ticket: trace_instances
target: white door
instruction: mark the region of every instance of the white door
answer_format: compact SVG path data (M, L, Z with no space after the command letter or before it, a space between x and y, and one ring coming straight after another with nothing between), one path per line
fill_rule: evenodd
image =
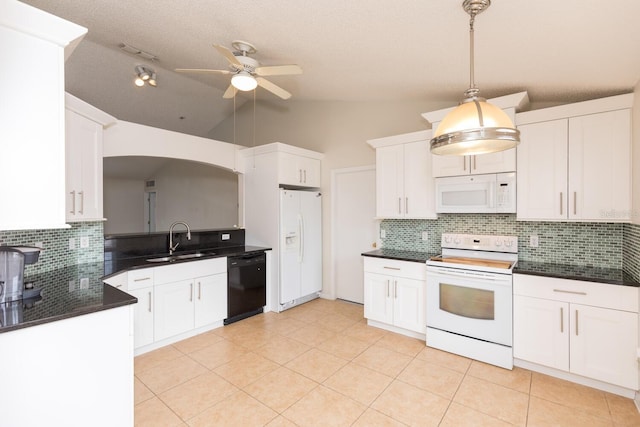
M300 192L301 230L302 228L301 243L302 247L301 254L301 269L300 288L301 296L306 296L322 290L322 198L319 192L314 191L312 192Z
M363 270L361 253L375 249L378 223L374 218L376 214L376 172L373 166L366 167L341 169L332 171L332 228L333 280L336 297L342 299L357 303L364 304L363 285Z
M301 291L300 282L302 251L303 248L301 244L302 232L302 219L300 211L300 198L299 191L286 190L281 190L280 209L280 297L280 303L284 304L302 296Z

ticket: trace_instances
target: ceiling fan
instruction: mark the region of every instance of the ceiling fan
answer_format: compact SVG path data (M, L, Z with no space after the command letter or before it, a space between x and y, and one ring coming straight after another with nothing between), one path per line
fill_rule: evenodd
M255 46L250 43L243 41L237 40L232 42L233 51L221 45L214 44L213 46L229 61L229 70L199 69L175 69L176 72L195 73L221 74L225 75L232 74L231 83L225 92L222 98L233 98L238 90L245 91L249 91L255 89L258 85L270 92L283 99L289 99L291 94L268 80L265 79L261 76L293 75L302 73L302 69L297 65L261 66L257 60L249 56L257 52Z

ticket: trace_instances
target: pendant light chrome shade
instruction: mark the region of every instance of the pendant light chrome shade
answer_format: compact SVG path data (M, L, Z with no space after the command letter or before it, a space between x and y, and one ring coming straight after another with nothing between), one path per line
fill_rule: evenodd
M474 76L474 46L473 27L475 16L488 8L491 4L490 0L464 0L463 8L470 16L470 87L465 93L465 99L440 122L430 143L432 153L439 155L470 155L491 153L505 150L515 147L519 142L519 132L505 112L478 96L480 90L475 87Z

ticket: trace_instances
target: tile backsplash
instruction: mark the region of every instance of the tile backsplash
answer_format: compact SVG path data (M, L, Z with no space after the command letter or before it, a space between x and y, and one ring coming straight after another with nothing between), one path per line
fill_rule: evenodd
M382 220L380 227L386 234L381 246L388 248L436 253L440 252L441 233L497 234L519 236L519 260L610 268L623 268L640 279L640 269L638 265L640 253L640 226L620 223L584 223L516 221L515 214L441 214L437 220ZM530 235L538 235L539 246L535 248L529 247ZM427 241L422 241L422 234L425 230L429 236Z
M41 242L44 249L40 254L39 260L34 264L25 266L25 276L33 275L71 265L88 263L103 262L104 252L103 222L86 222L72 223L70 228L60 229L27 230L7 231L0 230L0 245L7 245L14 246L18 245L31 246ZM80 248L80 244L83 237L87 237L89 242L88 248ZM75 239L75 248L70 250L69 239Z

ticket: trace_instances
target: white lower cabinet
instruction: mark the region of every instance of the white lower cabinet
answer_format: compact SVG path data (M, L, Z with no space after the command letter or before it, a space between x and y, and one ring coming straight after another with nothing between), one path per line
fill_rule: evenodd
M160 340L183 333L194 328L194 317L193 280L185 280L156 286L154 294L155 310L155 339Z
M134 342L136 347L139 347L153 343L154 339L154 322L153 299L154 289L151 285L150 287L132 290L128 290L127 293L137 298L138 302L134 307Z
M226 274L216 274L197 278L196 277L194 290L195 294L194 299L194 316L196 328L227 318L227 278Z
M514 279L514 358L634 390L639 388L639 375L637 359L638 335L638 288L579 281L515 274Z
M391 260L379 258L364 257L364 315L368 320L383 323L388 325L422 334L426 332L425 305L426 269L424 264L414 262Z

